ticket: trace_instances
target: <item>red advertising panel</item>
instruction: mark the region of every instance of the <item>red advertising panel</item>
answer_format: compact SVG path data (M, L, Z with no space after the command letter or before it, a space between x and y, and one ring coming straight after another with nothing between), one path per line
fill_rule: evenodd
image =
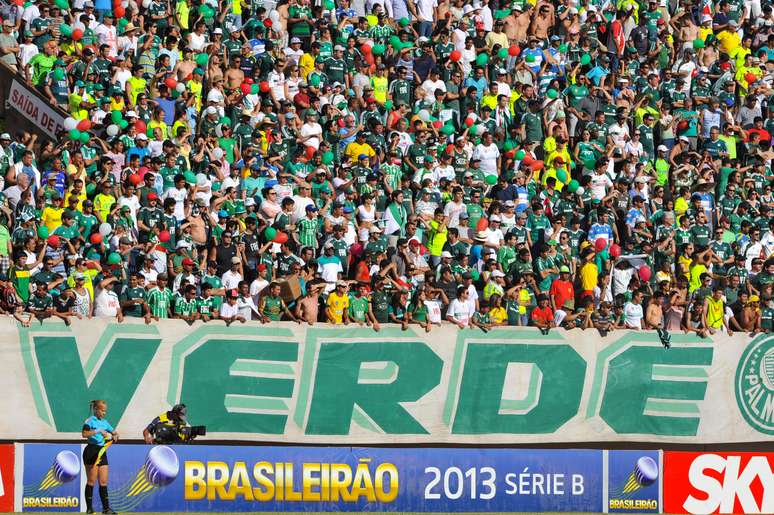
M774 513L774 453L742 453L730 452L708 453L680 452L664 452L664 513L706 514L715 513L729 514L754 513Z
M0 444L0 512L5 513L14 511L14 446L11 444Z

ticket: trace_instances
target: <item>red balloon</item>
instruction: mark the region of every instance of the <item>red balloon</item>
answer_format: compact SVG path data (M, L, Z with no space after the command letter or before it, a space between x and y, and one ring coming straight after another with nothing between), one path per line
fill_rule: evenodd
M136 187L138 185L143 181L143 179L140 175L136 174L132 174L128 177L129 183Z
M649 281L652 275L652 271L648 265L643 265L639 268L638 272L639 278L643 281Z
M458 62L461 60L462 56L461 52L459 50L455 50L453 51L452 51L449 57L452 62Z
M344 128L346 124L345 120L342 118L340 118L337 122L337 123L340 128Z
M251 85L245 82L241 84L240 88L243 94L246 95L250 94L251 90Z
M57 248L60 244L60 239L58 235L51 235L47 240L48 245L54 248Z
M544 168L544 161L540 160L532 160L529 166L533 171L538 170L540 170Z
M455 150L454 144L448 144L445 149L445 152L450 155L452 155L454 152L454 148Z
M164 83L167 87L171 89L175 89L177 85L177 81L172 77L169 77L165 79Z
M689 126L689 122L686 120L681 120L677 125L678 132L679 131L685 131Z
M269 83L266 81L262 81L260 84L260 91L264 93L265 93L269 92L271 88L270 87Z
M600 252L606 248L607 244L607 242L605 238L600 237L596 239L594 244L596 252Z
M272 241L279 244L286 243L288 240L288 236L285 232L279 231L278 231L275 237Z
M137 132L145 134L147 130L147 126L145 122L141 120L139 120L135 122L134 126Z
M163 243L165 243L169 241L171 237L170 233L166 230L162 230L159 234L159 241Z
M266 28L270 28L274 25L273 24L272 20L268 19L265 19L263 23Z
M488 219L484 217L481 217L477 223L476 228L477 232L481 232L487 230L488 228Z
M512 150L505 152L505 156L509 159L511 159L515 157L515 149L512 149Z
M74 29L72 33L72 37L71 35L72 40L77 41L81 40L84 34L84 33L82 29Z
M245 83L250 85L254 83L254 80L251 78L248 77L244 79L244 83Z
M314 155L316 151L316 149L315 148L311 146L307 146L305 151L306 157L309 160L311 160Z
M90 242L95 245L102 243L103 239L102 235L98 233L93 233L90 237Z
M757 77L755 74L751 73L747 73L744 75L745 81L749 84L751 84L757 81Z
M373 54L369 52L370 53L365 54L364 57L365 61L370 65L373 66L375 61Z
M434 128L439 129L442 127L443 127L443 122L439 121L433 121L432 124Z
M126 12L124 7L122 6L116 6L114 9L114 13L117 19L118 18L122 18L125 16Z
M621 254L621 247L617 244L614 243L610 246L609 253L612 258L618 258Z
M526 153L524 157L521 162L521 163L526 166L531 166L535 161L535 160L531 155L527 154Z
M370 45L367 43L365 43L361 45L360 49L362 53L367 55L371 54L372 49Z
M465 124L467 127L471 127L474 125L475 121L472 117L467 117L465 120Z
M144 180L145 175L150 171L147 167L143 166L138 169L137 174L138 175Z
M91 121L87 119L84 119L79 122L76 127L79 131L83 132L87 131L91 129L92 125Z
M518 45L514 44L509 47L508 51L509 55L514 57L520 55L521 51L520 47Z

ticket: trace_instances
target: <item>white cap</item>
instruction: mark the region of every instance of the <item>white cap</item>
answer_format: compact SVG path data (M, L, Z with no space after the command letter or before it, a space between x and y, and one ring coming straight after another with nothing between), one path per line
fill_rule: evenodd
M489 219L490 222L501 222L501 218L497 215L492 215Z
M370 229L370 233L380 233L383 231L377 226L372 226Z
M668 152L669 149L664 145L659 145L657 148L658 151L667 152Z
M213 30L213 34L223 34L223 32L221 28L217 28Z
M635 178L635 182L640 183L646 183L648 182L648 178L644 176L639 176Z
M206 114L215 114L217 113L217 109L215 107L211 106L206 109Z
M451 253L448 251L443 251L440 256L442 258L451 258L453 257Z
M146 134L144 133L140 133L134 138L137 140L147 140L148 138Z
M10 134L6 132L7 133L4 133L0 134L0 140L10 140L11 138Z
M505 277L505 274L499 270L494 270L491 275L495 278L501 277Z
M292 37L290 41L290 44L302 43L301 39L297 37Z
M679 140L687 142L691 142L690 141L688 137L683 135L679 137Z
M130 117L138 118L138 116L136 112L132 110L129 110L125 115L126 118L132 118Z

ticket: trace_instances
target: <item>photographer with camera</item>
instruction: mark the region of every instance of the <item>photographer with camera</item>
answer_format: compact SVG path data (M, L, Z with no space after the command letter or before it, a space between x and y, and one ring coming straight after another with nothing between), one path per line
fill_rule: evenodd
M143 433L144 441L148 444L164 444L187 443L199 436L204 436L207 429L203 426L189 426L187 422L187 409L185 404L177 404L170 410L158 416L144 429Z

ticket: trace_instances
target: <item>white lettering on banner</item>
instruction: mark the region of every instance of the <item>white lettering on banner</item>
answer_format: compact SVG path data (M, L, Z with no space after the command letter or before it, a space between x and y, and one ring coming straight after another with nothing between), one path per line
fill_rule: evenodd
M692 486L706 494L706 499L699 499L690 494L683 505L687 512L697 514L718 512L722 513L733 513L735 501L738 497L743 513L774 513L774 475L765 456L752 457L744 469L740 473L741 456L724 457L712 454L706 454L696 458L692 463L689 472L689 479ZM758 506L750 487L756 478L760 479L763 488L762 505ZM705 474L706 469L722 474L722 483L714 477Z
M63 130L64 117L17 80L13 80L9 95L9 102L12 107L31 122L37 126L52 138L56 138L58 133Z

